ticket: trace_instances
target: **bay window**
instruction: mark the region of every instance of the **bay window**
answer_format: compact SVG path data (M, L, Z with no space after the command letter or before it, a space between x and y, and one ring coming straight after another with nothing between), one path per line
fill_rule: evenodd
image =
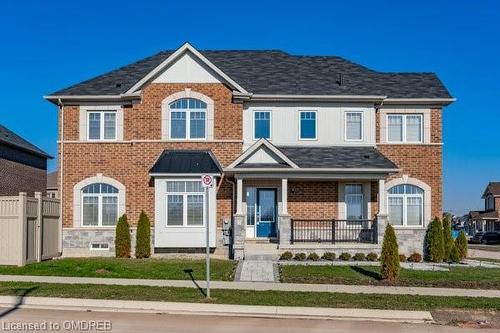
M204 192L200 181L177 181L167 181L166 197L167 205L166 223L169 227L192 226L204 226L204 207L205 203Z

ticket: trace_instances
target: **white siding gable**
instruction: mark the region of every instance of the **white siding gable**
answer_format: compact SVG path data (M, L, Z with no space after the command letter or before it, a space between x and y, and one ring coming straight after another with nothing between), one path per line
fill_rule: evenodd
M153 80L153 83L220 83L221 81L216 73L215 73L203 63L189 52L186 53L164 70L157 78Z
M242 162L242 163L249 164L259 164L263 163L268 164L274 164L285 163L282 159L277 156L267 148L265 147L261 147L261 148L255 151L255 152Z

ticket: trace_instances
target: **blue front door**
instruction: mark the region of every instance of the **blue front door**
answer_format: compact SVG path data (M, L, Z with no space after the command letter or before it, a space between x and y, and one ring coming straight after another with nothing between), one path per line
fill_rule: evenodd
M256 237L276 237L276 214L277 210L276 203L276 189L257 189L257 224Z

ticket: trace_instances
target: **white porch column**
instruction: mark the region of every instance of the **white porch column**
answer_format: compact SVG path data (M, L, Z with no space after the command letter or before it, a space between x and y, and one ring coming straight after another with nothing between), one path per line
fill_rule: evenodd
M243 186L242 183L243 179L239 178L235 181L237 181L236 206L236 214L243 214L242 203L243 190Z
M287 196L288 192L288 179L283 177L281 186L282 206L282 213L283 215L287 215L288 213L288 200Z
M379 200L379 214L386 215L387 213L387 208L385 188L385 181L384 179L380 179L378 184L379 190L378 196Z

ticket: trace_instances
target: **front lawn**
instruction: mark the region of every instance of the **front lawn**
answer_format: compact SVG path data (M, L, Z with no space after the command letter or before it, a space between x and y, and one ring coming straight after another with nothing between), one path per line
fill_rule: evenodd
M27 265L23 267L9 266L0 266L0 274L50 276L96 277L107 278L126 278L149 279L160 279L183 280L191 279L190 275L184 270L192 270L193 277L197 280L205 280L205 260L175 259L134 259L96 258L68 258L53 260ZM211 277L214 280L231 281L236 262L224 260L211 260Z
M500 299L489 298L447 297L403 295L359 294L335 293L298 292L234 290L226 290L216 289L211 291L211 303L226 304L261 305L318 307L352 308L415 310L424 310L451 309L455 308L468 309L500 310ZM127 300L182 302L207 303L204 296L197 288L183 288L109 285L83 285L13 282L0 282L0 295L14 295L46 297L81 298Z
M441 271L421 271L417 270L401 269L400 277L396 285L405 286L439 287L460 288L491 289L500 289L500 268L488 268L472 267L468 268L456 267L451 267L449 272ZM354 285L356 284L365 285L383 285L379 273L379 267L375 266L315 266L293 265L280 265L281 282L298 283L348 284Z

